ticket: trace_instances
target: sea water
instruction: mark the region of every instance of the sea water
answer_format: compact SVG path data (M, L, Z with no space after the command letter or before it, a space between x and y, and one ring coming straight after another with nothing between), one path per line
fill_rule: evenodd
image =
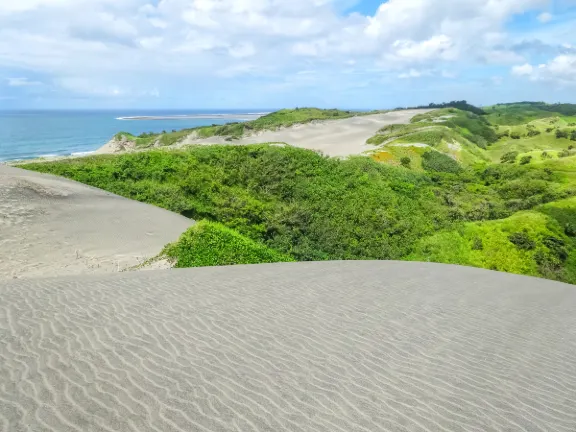
M95 151L110 140L116 133L123 131L138 135L142 133L178 130L186 128L239 121L247 117L242 114L267 112L264 110L225 110L153 111L124 110L126 111L0 111L0 161L68 155L80 155ZM144 119L126 120L125 117L139 117Z

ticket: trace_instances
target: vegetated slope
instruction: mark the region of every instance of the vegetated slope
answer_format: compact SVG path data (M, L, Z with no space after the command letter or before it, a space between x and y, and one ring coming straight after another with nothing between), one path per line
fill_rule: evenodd
M484 150L498 139L494 129L483 116L454 108L446 108L415 116L409 125L392 125L383 128L367 142L376 146L373 156L375 160L399 165L404 157L410 159L410 167L416 169L422 168L422 155L436 151L444 154L464 165L471 165L479 161L487 161L488 157Z
M379 112L380 111L364 112L346 111L335 109L300 108L286 109L274 112L254 120L245 122L235 122L222 125L203 126L158 134L152 133L144 133L137 137L127 132L119 132L114 138L133 141L138 148L145 148L153 146L167 146L175 144L183 140L193 133L199 138L207 138L215 136L222 136L227 137L231 140L237 139L248 133L252 133L264 130L272 130L297 124L303 124L316 121L339 119Z
M194 236L194 249L207 251L206 238L222 247L249 239L265 248L299 261L350 259L418 259L460 263L518 273L536 275L576 283L572 269L576 247L572 218L575 212L571 204L552 204L576 195L576 186L566 172L532 165L501 164L470 167L454 166L441 159L423 157L427 173L380 164L370 158L357 157L347 160L331 159L303 149L265 145L246 146L200 146L178 151L153 151L120 155L97 156L78 159L24 165L29 169L61 175L131 198L157 205L196 219L218 222L239 233L232 243L230 231L212 230L210 237ZM221 261L196 255L187 260L194 265ZM508 254L511 250L517 251L510 260L499 261L489 257ZM458 259L446 249L452 247L464 251ZM494 239L480 246L475 237ZM237 256L224 250L221 257Z

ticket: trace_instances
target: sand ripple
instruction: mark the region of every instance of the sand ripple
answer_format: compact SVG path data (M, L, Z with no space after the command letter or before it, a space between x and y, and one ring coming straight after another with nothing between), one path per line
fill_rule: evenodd
M14 281L0 283L0 432L11 431L319 431L576 431L576 291L573 286L475 269L430 264L404 263L349 262L285 264Z

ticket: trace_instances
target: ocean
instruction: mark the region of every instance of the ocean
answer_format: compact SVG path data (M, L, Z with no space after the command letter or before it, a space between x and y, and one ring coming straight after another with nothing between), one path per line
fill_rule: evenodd
M242 114L268 112L265 110L217 110L183 110L177 111L155 110L125 110L123 111L0 111L0 162L4 161L66 155L82 155L96 150L110 140L116 133L123 131L138 135L145 132L161 132L214 124L221 124L242 120ZM120 120L124 117L150 117L163 117L161 119ZM196 118L202 114L209 115L223 114L227 116L220 118Z

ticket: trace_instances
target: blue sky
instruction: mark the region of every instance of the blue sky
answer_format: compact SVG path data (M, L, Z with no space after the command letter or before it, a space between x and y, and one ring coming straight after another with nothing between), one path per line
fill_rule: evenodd
M459 99L481 104L521 100L535 100L576 102L576 0L355 0L22 0L0 3L0 109L189 108L275 108L297 106L357 108L385 108Z

